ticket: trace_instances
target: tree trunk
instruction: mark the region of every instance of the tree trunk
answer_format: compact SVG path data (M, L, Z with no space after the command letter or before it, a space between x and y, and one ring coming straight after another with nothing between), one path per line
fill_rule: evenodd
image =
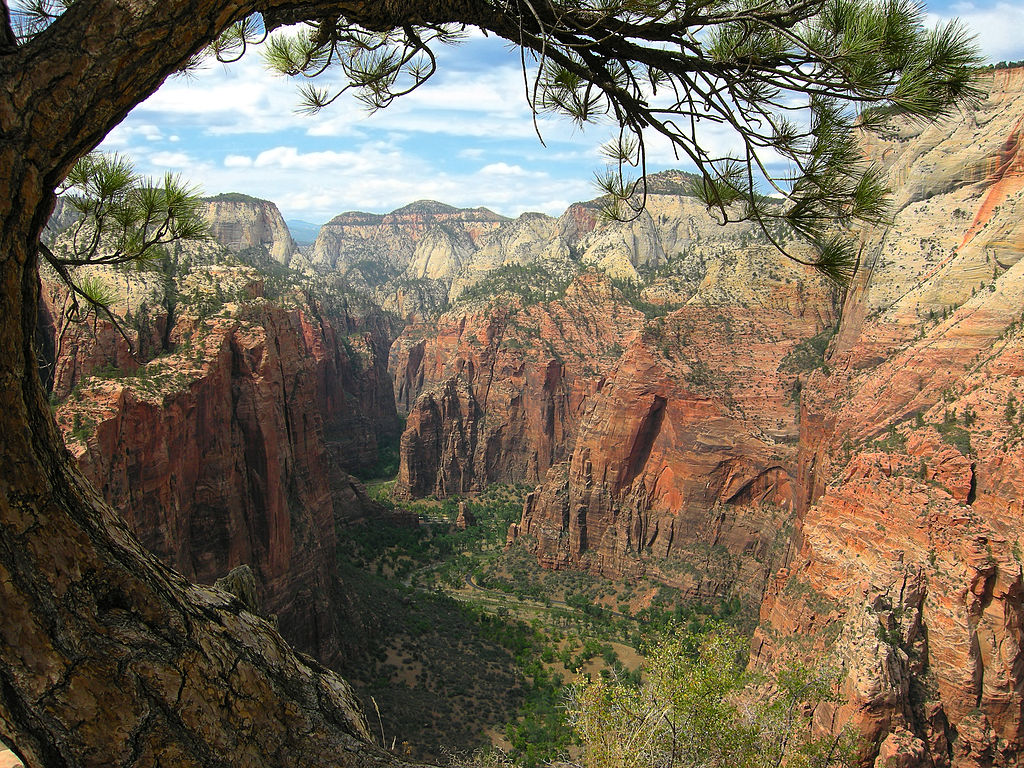
M30 766L290 766L362 765L388 762L388 756L370 746L367 727L347 683L317 663L292 651L272 627L225 593L191 584L146 552L71 463L54 426L37 374L33 348L33 330L39 283L32 247L47 194L4 183L0 187L3 200L17 199L19 209L7 212L2 221L0 283L0 433L3 437L0 480L0 734ZM10 152L0 152L0 164L10 169L19 162Z
M349 766L393 763L391 756L370 744L366 723L347 684L336 675L290 649L277 632L225 593L191 584L145 551L69 460L39 382L33 344L40 287L37 266L38 238L54 205L54 190L78 158L95 147L133 108L234 21L262 11L267 27L340 15L379 30L424 21L492 24L502 13L487 0L74 0L50 26L27 42L17 42L10 27L7 0L0 0L0 303L0 693L0 735L31 768L74 766Z
M352 766L392 763L390 756L372 746L366 724L348 684L316 662L294 652L272 627L224 592L191 584L147 553L72 464L55 426L38 377L33 342L39 291L37 240L54 203L53 191L76 158L90 149L165 77L232 20L252 10L239 1L79 0L44 33L21 47L0 49L0 516L0 735L31 768L70 766Z

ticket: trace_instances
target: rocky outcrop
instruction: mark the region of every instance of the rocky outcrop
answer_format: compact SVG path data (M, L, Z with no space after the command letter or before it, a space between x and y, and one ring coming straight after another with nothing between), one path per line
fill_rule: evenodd
M748 224L716 225L702 205L686 193L687 175L672 171L652 176L646 210L634 221L610 223L601 218L601 201L573 204L560 219L527 213L488 234L452 281L449 297L458 302L436 321L419 322L407 328L392 350L390 365L399 410L410 414L403 442L399 492L413 496L462 492L496 481L539 482L549 467L570 455L586 398L603 387L603 379L642 326L644 315L662 315L685 304L779 309L792 313L806 313L822 292L807 275L782 264L777 256L757 243ZM821 330L831 310L827 299L806 328ZM763 290L751 291L751 276L764 281ZM594 301L596 280L602 284L600 301Z
M118 304L114 311L121 323L124 335L104 316L77 317L74 312L72 299L66 288L53 277L44 281L40 304L37 338L40 350L40 368L41 378L55 401L64 400L78 384L98 370L118 370L131 373L142 361L150 359L163 351L167 340L169 309L165 300L164 282L158 275L150 273L120 273L115 276L108 271L106 276L118 286Z
M750 225L719 227L685 190L689 178L674 171L653 177L646 210L630 222L609 223L600 217L600 201L573 205L560 219L527 214L492 234L452 284L452 297L471 287L490 286L501 293L484 308L480 301L462 299L436 322L407 329L393 347L390 363L399 410L408 410L397 492L409 496L466 492L496 481L541 483L510 538L526 537L545 566L586 568L612 577L643 570L702 598L724 597L739 580L752 604L759 600L764 577L780 548L778 533L792 513L798 414L793 395L821 357L807 362L810 339L835 324L833 296L823 283L791 265L758 241ZM580 270L595 264L572 282L563 297L530 304L549 290L539 287L561 268ZM758 555L748 574L737 575L752 551Z
M372 288L392 278L405 274L411 278L443 278L451 275L486 234L498 228L506 219L484 208L460 209L433 201L419 201L387 214L352 212L340 214L321 227L309 258L313 267L320 270L335 270L356 283L362 283Z
M459 504L457 517L455 523L457 530L465 530L476 525L477 523L475 516L469 509L466 501L460 501Z
M245 253L252 259L263 257L279 264L287 266L299 251L277 206L272 202L237 193L226 193L206 200L205 216L209 224L211 238L233 253Z
M753 648L758 664L780 664L786 659L829 655L846 672L837 723L850 723L867 739L861 757L863 764L962 767L1019 765L1024 753L1024 589L1021 560L1024 460L1020 403L1024 400L1024 280L1019 129L1024 113L1024 69L996 71L982 109L955 121L921 130L903 130L889 142L874 142L868 149L888 165L900 208L891 227L871 237L865 249L866 265L844 304L842 324L829 352L827 372L816 373L803 389L799 463L795 488L799 509L792 558L770 583Z
M399 410L408 409L408 418L402 439L398 489L407 495L449 494L481 489L494 482L538 482L551 465L565 458L571 450L585 400L603 385L603 377L640 328L642 314L621 303L606 276L593 272L580 275L560 301L524 306L521 300L482 304L470 309L461 307L442 316L438 322L407 329L392 348L390 363Z
M383 360L390 342L386 329L370 316L302 293L274 303L262 297L262 277L249 267L216 267L215 284L234 298L214 310L198 298L210 274L200 268L181 279L175 321L168 335L169 351L138 366L94 370L59 408L56 416L79 466L147 548L193 580L210 583L240 564L248 564L256 575L264 610L278 616L289 641L329 663L335 663L353 638L359 617L347 615L335 574L335 526L376 514L375 506L346 471L374 463L377 435L396 427L393 399Z
M761 307L756 312L741 306L688 306L647 325L621 358L600 390L589 399L571 456L565 466L554 469L527 502L513 537L526 537L542 564L555 568L580 568L611 577L643 573L680 588L686 596L714 602L739 591L751 602L757 602L766 572L782 553L784 531L793 507L799 413L792 395L803 372L788 365L803 343L821 329L827 299L820 295L800 313Z

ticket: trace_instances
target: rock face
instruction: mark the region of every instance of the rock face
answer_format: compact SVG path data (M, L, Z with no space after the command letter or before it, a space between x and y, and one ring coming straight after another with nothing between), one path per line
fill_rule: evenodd
M389 215L344 214L325 227L310 258L317 271L336 270L367 289L387 282L390 305L412 323L391 348L385 376L386 323L301 292L269 301L257 276L232 283L233 266L195 274L182 290L203 300L171 301L143 276L124 282L130 341L144 352L141 366L108 325L91 341L63 321L63 295L50 289L39 335L54 393L69 398L57 414L80 465L154 551L190 576L211 582L242 562L252 566L263 603L302 646L329 660L342 652L344 597L332 588L334 524L374 513L362 488L339 469L373 460L373 423L394 424L391 391L407 418L397 490L408 496L460 494L500 481L537 483L508 539L527 544L546 567L587 569L607 576L650 575L708 603L736 593L761 607L752 663L769 667L794 658L841 667L843 704L815 713L823 728L849 724L864 737L862 766L921 768L1012 766L1024 761L1024 416L1024 149L1024 69L996 71L982 109L953 123L905 128L864 141L867 154L887 169L895 200L893 225L866 234L861 270L841 302L822 284L773 257L744 225L718 229L698 203L680 193L685 176L657 177L646 212L629 224L602 224L595 203L576 204L558 218L527 214L511 222L481 209L461 210L423 201ZM228 295L207 302L213 287L229 286ZM432 312L463 296L435 321Z
M458 530L465 530L476 525L476 519L474 514L468 508L466 501L461 501L459 505L457 518L455 523Z
M227 193L206 200L206 217L210 226L210 235L215 241L234 253L246 253L251 259L262 256L282 265L288 265L299 251L277 206L272 202L236 193Z
M792 514L799 412L793 393L821 359L806 362L809 340L835 324L835 305L828 288L757 243L749 226L717 227L700 204L683 192L686 176L668 172L655 177L646 211L634 222L601 223L598 203L575 204L560 219L522 217L492 235L461 274L502 293L495 301L462 300L435 322L407 328L392 349L390 364L399 410L408 410L397 492L411 496L466 492L497 481L541 483L509 537L526 537L545 566L589 569L611 577L644 571L701 598L724 598L738 581L752 604L758 602L766 573L783 548L777 536ZM561 297L537 301L554 265L562 263L579 272ZM535 262L510 270L507 266L532 252ZM502 255L519 248L521 256Z
M489 233L499 228L506 219L484 208L459 209L433 201L418 201L386 215L352 212L340 214L321 228L309 256L310 265L319 272L334 271L353 284L372 291L396 280L396 285L384 288L377 293L388 294L419 283L429 284L439 280L446 288L454 274L478 247L478 243Z
M647 325L622 356L599 391L588 400L571 456L564 465L554 468L528 500L512 537L528 536L541 563L552 568L583 568L612 578L642 572L681 589L688 596L713 601L729 596L737 586L750 601L757 601L766 571L781 553L780 531L785 530L793 503L798 426L793 394L802 371L790 365L804 343L831 319L818 313L829 304L820 294L798 313L780 309L690 305Z
M408 409L408 418L402 438L398 490L408 496L443 495L481 489L494 482L537 482L552 464L565 458L571 449L585 399L602 386L604 374L640 328L640 313L619 303L608 278L597 273L584 273L569 287L562 301L524 306L521 302L454 309L435 323L407 328L390 352L399 409Z
M139 366L94 370L59 408L56 416L78 465L112 506L119 510L142 544L191 579L209 584L242 563L255 572L264 610L279 617L285 635L300 648L331 664L337 661L359 618L345 615L345 600L336 587L334 527L377 513L360 486L344 472L376 461L376 435L397 428L390 380L384 366L389 330L369 316L339 309L299 293L272 302L262 297L262 275L248 267L196 268L180 281L168 351ZM214 309L205 301L212 284L233 299ZM58 358L56 369L87 370L91 358L69 362ZM113 331L100 326L96 348L105 348ZM61 356L75 354L65 345Z
M868 738L861 762L878 766L1018 766L1024 754L1024 589L1021 560L1024 507L1024 449L1020 404L1024 399L1024 279L1021 193L1024 177L1019 131L1024 117L1024 70L996 71L986 104L960 121L916 132L905 129L890 141L873 143L869 150L886 164L897 189L898 213L892 226L868 241L866 266L844 303L842 325L828 353L828 375L818 371L803 389L799 461L795 491L799 510L792 558L769 585L753 649L759 664L777 664L787 658L826 654L847 670L838 722L848 722Z
M134 370L141 360L151 359L162 351L167 340L169 310L164 299L163 281L156 275L144 273L123 273L116 277L120 305L116 312L128 320L125 324L126 338L104 317L91 317L88 322L76 322L69 315L71 304L69 293L55 280L44 281L39 316L37 339L41 352L40 370L41 378L55 400L64 400L83 379L102 369L116 369L128 372Z
M850 723L866 737L863 764L913 766L1017 766L1024 755L1024 587L1022 579L1024 306L1024 151L1024 70L995 71L987 100L977 112L942 125L899 128L864 143L869 155L887 169L896 200L893 225L865 235L862 269L842 302L841 321L822 361L838 307L820 287L762 256L747 230L710 235L688 219L691 200L654 193L647 217L617 228L600 225L593 204L576 204L557 221L523 221L492 236L460 274L488 274L504 260L497 244L601 267L613 276L641 278L646 287L590 309L591 327L546 322L576 302L571 288L563 299L522 306L513 298L484 307L470 302L451 308L437 324L409 330L396 344L390 361L400 408L409 410L400 486L411 495L458 492L484 485L511 466L504 480L543 478L509 537L527 542L546 566L584 568L612 576L644 571L707 601L739 590L756 603L766 587L754 649L758 665L829 654L845 670L843 707L818 713L821 723ZM599 336L630 299L651 318L633 315L615 335L603 336L589 374L573 378L570 417L538 422L531 409L550 400L531 351L549 343L571 373L572 351ZM509 333L512 318L526 332Z
M671 274L687 273L687 280L674 286L674 301L692 295L705 273L705 262L737 250L735 244L754 240L752 227L742 223L719 228L704 209L687 191L690 177L674 170L651 176L647 208L635 221L614 226L600 225L601 201L574 204L559 218L529 212L510 220L483 208L459 209L432 201L420 201L385 215L355 212L341 214L322 227L309 256L295 259L292 266L303 264L320 274L339 274L352 285L373 295L377 302L412 324L431 320L468 290L486 280L491 273L503 267L543 264L549 272L577 271L596 265L614 277L639 280L641 271L664 269L672 262Z
M575 204L559 219L528 213L490 233L452 282L450 298L462 298L436 321L411 324L392 348L390 363L399 410L410 414L403 440L398 492L413 496L464 492L496 481L539 482L551 465L570 456L587 398L599 391L617 359L644 327L645 314L662 315L689 302L696 305L767 307L801 315L821 293L804 274L779 264L779 259L754 243L750 225L717 226L695 199L685 194L686 175L668 172L652 177L647 209L635 222L601 224L599 202ZM804 325L812 334L825 325L831 309L827 305ZM750 290L750 274L763 276L766 288L756 293Z

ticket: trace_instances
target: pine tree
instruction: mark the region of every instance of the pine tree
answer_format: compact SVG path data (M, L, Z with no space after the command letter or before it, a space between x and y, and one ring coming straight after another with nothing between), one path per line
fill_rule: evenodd
M721 221L753 220L784 255L808 264L778 233L796 235L814 245L813 266L838 283L847 283L857 263L856 239L835 226L885 222L888 191L877 168L865 164L858 143L858 131L883 131L895 116L931 120L958 106L972 106L980 95L974 83L979 58L963 27L954 21L932 30L923 28L923 7L908 0L816 0L794 3L783 0L548 0L542 3L486 4L489 13L468 22L519 44L527 97L535 113L558 113L581 125L610 118L618 133L604 148L611 167L597 181L609 197L608 215L622 219L638 214L646 200L646 137L654 134L670 139L677 154L699 171L692 190ZM301 87L304 110L318 112L349 89L372 110L384 108L396 98L424 85L437 69L433 46L458 43L463 26L439 24L369 30L334 17L308 25L295 35L272 37L265 56L274 70L311 79L336 67L347 85L333 91L309 81ZM729 128L743 147L736 156L717 156L703 146L701 128ZM232 54L266 32L252 21L236 26L214 50L219 55ZM789 169L778 173L769 163L772 156L785 160Z
M83 321L92 313L104 315L132 348L132 341L111 309L118 297L103 280L85 269L92 266L153 265L165 254L164 246L177 241L200 240L207 236L208 225L202 213L202 203L195 191L173 174L165 174L161 184L136 176L131 160L115 154L90 153L77 161L57 192L74 213L73 221L52 246L41 239L39 244L40 254L70 291L67 317L73 321Z

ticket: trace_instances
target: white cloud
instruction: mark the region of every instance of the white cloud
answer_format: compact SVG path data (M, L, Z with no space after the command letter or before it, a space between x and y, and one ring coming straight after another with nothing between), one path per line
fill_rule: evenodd
M240 155L234 155L232 154L225 157L223 163L226 168L249 168L253 166L253 161L251 157Z
M535 171L527 171L519 165L512 165L502 162L497 162L486 165L479 169L479 174L483 175L504 176L520 176L518 177L530 176L536 178L541 178L547 176L544 173Z
M356 151L325 151L301 152L298 148L290 146L279 146L260 152L251 163L255 168L275 168L287 171L294 170L313 172L329 169L343 169L349 173L373 173L386 168L408 168L418 162L415 158L407 157L386 145L367 143Z
M930 23L934 23L958 16L977 36L977 41L985 57L994 62L1005 60L1014 61L1024 59L1024 5L998 2L992 5L980 6L974 3L965 2L952 5L947 12L939 14L934 13L928 14Z
M190 167L195 165L194 159L188 154L184 152L155 152L147 156L148 162L153 166L178 169Z
M163 138L163 135L161 131L156 125L148 124L144 124L136 128L141 136L148 141L157 141Z
M303 118L293 111L299 100L294 85L286 79L272 75L263 66L258 56L249 56L229 67L209 66L189 76L171 78L152 96L136 108L133 114L138 118L153 122L171 122L192 127L202 127L209 135L220 135L268 133L304 125Z
M105 140L105 147L112 150L118 150L129 146L138 141L157 142L164 138L162 131L158 126L150 122L132 122L123 123L112 130Z
M581 181L569 181L537 171L517 173L513 164L493 163L490 168L461 172L440 169L427 160L395 149L366 145L349 152L303 152L296 147L281 146L268 149L251 158L241 155L232 156L232 163L200 164L189 169L190 180L201 185L207 194L238 191L274 201L286 216L322 222L346 210L391 211L416 199L436 199L453 205L467 207L483 205L505 215L516 215L527 210L540 211L554 215L561 213L570 200L591 198L595 193L585 178ZM252 166L242 167L247 159Z
M558 215L571 201L594 197L590 173L601 164L595 147L609 135L605 125L584 134L567 121L544 118L537 120L549 149L538 142L517 62L491 40L483 53L478 40L447 52L436 80L371 116L347 95L312 118L294 113L298 98L293 82L266 73L257 55L228 67L213 66L191 79L175 77L135 110L104 145L134 156L141 173L159 174L168 169L180 170L208 194L236 191L275 201L287 216L322 222L344 210L390 211L417 199L431 198L459 206L485 206L509 216L530 210Z

